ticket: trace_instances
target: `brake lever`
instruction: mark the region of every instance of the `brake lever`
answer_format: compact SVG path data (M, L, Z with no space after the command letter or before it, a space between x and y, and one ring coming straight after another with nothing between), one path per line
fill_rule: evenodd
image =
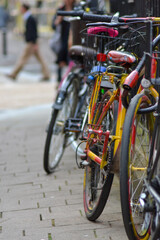
M111 23L114 24L119 24L119 12L118 12L114 14L111 20Z

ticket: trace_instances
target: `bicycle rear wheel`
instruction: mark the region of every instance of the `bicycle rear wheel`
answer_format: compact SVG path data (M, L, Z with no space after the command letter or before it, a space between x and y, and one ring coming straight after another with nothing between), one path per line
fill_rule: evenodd
M85 167L84 179L83 196L84 204L84 208L87 219L91 221L95 221L101 214L106 204L109 195L113 180L114 174L110 173L109 170L109 164L102 169L100 169L100 165L88 158L87 160L89 164L89 165ZM110 130L111 133L114 134L116 126L116 122L117 116L118 104L115 100L111 107L107 112L105 117L103 120L102 124L104 128L104 130ZM95 144L89 148L97 155L101 157L103 144L100 146L97 144ZM114 144L112 143L110 147L108 146L107 160L109 163L112 159L113 151ZM108 95L108 100L110 97L110 95Z
M121 204L123 220L126 232L130 240L137 240L141 239L146 240L149 238L150 232L150 224L151 218L149 213L143 213L143 212L140 206L140 196L143 191L144 183L144 179L146 176L149 157L149 151L154 122L154 118L152 113L144 114L138 114L137 111L140 106L148 106L147 102L144 99L142 93L134 97L131 101L129 108L128 108L123 128L122 141L121 149L120 170L120 188Z

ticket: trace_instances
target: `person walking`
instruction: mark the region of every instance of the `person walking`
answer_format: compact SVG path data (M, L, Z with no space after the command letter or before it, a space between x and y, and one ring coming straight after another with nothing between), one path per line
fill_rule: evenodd
M30 11L30 5L24 3L24 4L21 5L21 12L23 15L23 16L25 23L25 29L24 36L26 44L24 51L21 57L12 73L6 76L15 80L18 74L22 69L28 60L32 55L34 55L41 65L42 68L43 78L40 80L45 81L49 80L49 72L47 67L40 53L39 48L38 41L37 24L35 19L32 15Z
M60 27L60 45L61 45L59 50L58 53L56 52L57 57L56 64L58 64L57 81L58 82L60 82L62 77L62 71L64 67L66 67L69 62L68 50L71 46L69 35L70 35L70 23L68 19L64 17L61 16L57 16L57 13L53 18L52 25L52 27L55 31L56 29L56 28ZM71 11L76 1L74 0L64 0L63 3L63 5L57 10L70 11ZM55 49L56 47L56 51L58 46L54 46Z

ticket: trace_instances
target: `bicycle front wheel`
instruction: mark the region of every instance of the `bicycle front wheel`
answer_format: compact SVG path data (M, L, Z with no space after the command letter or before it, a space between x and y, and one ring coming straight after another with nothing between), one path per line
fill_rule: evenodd
M47 136L45 144L44 152L44 156L43 160L44 168L47 173L52 173L58 165L63 155L65 147L66 147L68 136L65 132L65 126L66 120L74 115L75 110L77 102L77 84L76 80L71 83L71 84L68 89L61 109L57 110L58 109L54 109L52 115L47 133Z
M143 212L140 206L140 196L143 191L144 183L144 179L146 176L149 157L149 153L150 145L154 122L154 118L152 113L142 114L138 114L138 108L142 106L148 105L142 94L138 94L131 101L129 108L128 108L123 128L122 143L121 148L120 171L120 186L121 204L123 220L126 232L130 240L146 240L149 238L150 230L150 224L151 218L149 213L143 213Z
M48 130L47 135L45 146L44 155L44 168L47 173L52 173L55 169L59 163L63 154L64 150L64 132L63 134L64 124L65 119L64 116L63 109L61 110L53 110L52 117L49 126Z

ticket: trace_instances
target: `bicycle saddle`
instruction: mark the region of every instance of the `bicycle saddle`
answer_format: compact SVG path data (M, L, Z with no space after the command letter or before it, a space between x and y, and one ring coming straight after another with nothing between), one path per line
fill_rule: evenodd
M72 60L77 61L81 63L83 63L84 57L87 56L87 57L92 59L93 58L96 56L96 51L93 49L89 48L79 45L76 45L72 46L69 50L69 56L70 56Z
M136 57L130 53L129 52L125 52L113 50L111 50L107 55L107 59L115 63L118 63L122 65L128 64L130 65L136 62Z
M97 26L99 27L92 27L87 29L87 33L90 34L96 35L97 34L102 33L106 33L111 37L116 37L118 35L118 31L112 28L110 28L102 26Z

